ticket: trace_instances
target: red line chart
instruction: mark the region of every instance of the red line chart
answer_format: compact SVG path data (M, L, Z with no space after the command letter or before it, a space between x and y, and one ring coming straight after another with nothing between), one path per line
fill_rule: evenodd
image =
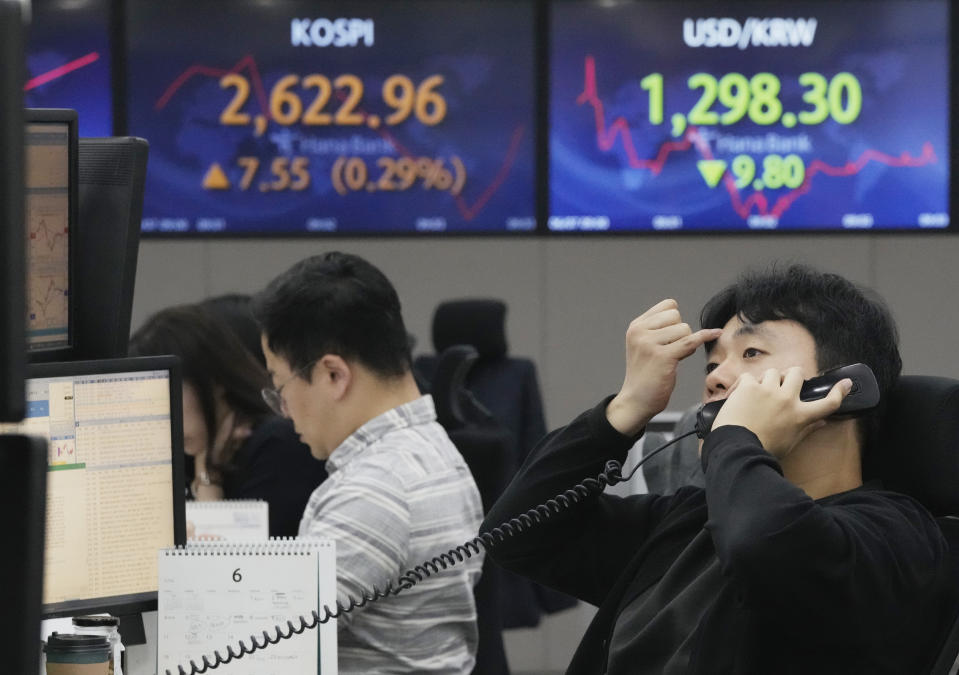
M201 64L194 64L185 69L167 88L155 103L155 110L162 110L179 90L195 76L219 78L227 74L248 70L252 88L261 114L270 120L270 113L265 86L255 59L253 55L247 54L230 68L219 68ZM513 131L502 164L491 182L472 205L468 204L461 194L453 197L457 208L465 220L470 221L476 217L504 183L515 163L525 132L525 126L519 125ZM398 139L386 129L380 128L375 131L396 149L402 156L411 158L417 155L404 147ZM358 106L356 112L365 115L370 114ZM336 92L337 97L342 99L344 95L340 92Z
M38 318L46 319L48 310L51 304L56 300L63 300L67 292L65 289L58 287L56 281L51 279L48 283L45 291L41 294L43 298L34 298L33 302L37 305L39 312Z
M746 219L755 208L759 215L780 218L799 197L809 192L814 178L818 173L837 178L858 174L869 163L874 162L897 168L926 166L938 161L932 143L926 142L922 147L920 156L913 156L906 151L894 156L872 149L864 150L858 158L840 166L832 166L816 158L808 163L803 182L796 188L777 198L772 206L764 193L755 192L745 199L735 184L735 179L729 171L724 174L723 184L730 197L731 205L739 216ZM659 175L672 152L682 152L694 148L703 159L715 159L711 148L695 126L690 126L679 141L667 141L661 145L655 158L641 158L637 152L628 120L620 116L607 124L604 102L598 94L595 59L591 54L585 57L583 92L575 99L578 105L588 104L593 108L597 147L604 152L611 151L619 140L631 168L648 170L654 175Z
M264 86L255 60L252 55L246 55L237 62L233 67L226 69L213 67L201 64L191 65L172 82L157 101L155 105L155 110L162 110L169 102L179 89L195 76L203 76L213 78L220 78L228 74L241 72L245 69L249 71L250 80L259 106L263 115L270 119L270 111Z
M651 159L640 158L633 141L631 129L627 120L620 116L607 126L604 102L599 98L597 89L594 57L587 55L585 65L585 75L584 90L576 99L577 104L589 103L593 107L598 147L605 152L610 151L615 145L617 137L622 138L622 143L630 168L646 169L657 175L661 172L671 152L688 150L692 146L693 128L687 130L682 141L670 141L662 144L656 157Z
M83 56L68 62L58 67L29 79L24 86L23 90L26 92L34 89L93 63L97 61L100 57L99 52L91 52Z
M30 241L45 242L48 251L52 253L60 239L66 239L69 235L68 231L65 227L62 232L58 232L54 231L47 225L46 221L41 219L39 224L35 229L31 229L29 236Z

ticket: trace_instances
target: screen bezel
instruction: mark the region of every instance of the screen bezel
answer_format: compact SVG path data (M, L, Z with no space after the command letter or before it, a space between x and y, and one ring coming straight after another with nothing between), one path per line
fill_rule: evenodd
M28 365L27 378L32 379L59 377L70 377L127 372L165 370L169 372L171 433L174 546L186 545L184 458L182 423L182 379L179 359L174 356L152 356L104 360L44 363ZM44 619L91 613L105 612L117 616L157 610L157 590L137 594L80 599L42 605L42 615Z
M959 149L955 147L959 134L959 116L954 65L959 57L959 14L950 0L917 0L917 2L945 4L948 15L946 26L947 51L948 55L946 78L950 86L946 114L950 115L947 123L949 174L946 190L951 224L943 228L844 228L840 226L818 226L799 229L773 229L659 230L645 229L553 231L549 229L549 217L552 213L548 124L552 87L552 57L551 44L553 7L572 4L584 6L592 5L599 9L615 6L662 3L674 5L677 0L543 0L545 17L540 25L542 30L540 41L543 46L545 68L539 73L545 84L542 120L547 124L545 147L546 153L543 163L545 175L539 181L546 186L540 197L544 216L538 224L538 232L549 238L631 237L672 239L686 237L759 237L823 235L857 237L873 235L892 236L947 236L959 233L959 225L953 212L959 201ZM771 6L780 7L774 0L731 0L723 6L725 11L735 11L735 5L767 1Z
M26 357L29 362L65 361L75 357L77 350L77 299L82 296L78 286L76 237L78 232L79 210L79 150L78 119L76 111L71 109L27 108L24 111L24 128L31 124L68 124L68 226L69 230L68 243L68 276L70 292L68 299L68 332L67 345L49 348L31 349L27 337L26 350ZM25 200L24 220L27 217ZM29 265L25 266L29 277ZM26 144L24 161L26 162Z
M11 422L22 420L25 410L24 383L26 359L26 269L23 100L24 34L23 18L19 3L2 1L0 5L0 93L0 373L0 421Z

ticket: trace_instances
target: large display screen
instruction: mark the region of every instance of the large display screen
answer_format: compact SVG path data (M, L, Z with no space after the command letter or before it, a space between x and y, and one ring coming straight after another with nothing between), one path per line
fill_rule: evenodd
M132 0L127 5L127 75L129 132L150 141L150 167L145 194L143 229L144 233L256 234L528 231L535 228L533 3L485 0L316 2L307 0L214 2L207 0Z
M31 21L28 33L27 63L28 73L25 89L25 106L35 108L68 108L78 110L79 135L99 137L113 135L110 40L110 0L33 0L31 7Z
M857 0L728 3L650 0L629 2L553 2L550 14L550 231L616 230L631 231L681 230L942 229L950 225L950 14L947 1Z

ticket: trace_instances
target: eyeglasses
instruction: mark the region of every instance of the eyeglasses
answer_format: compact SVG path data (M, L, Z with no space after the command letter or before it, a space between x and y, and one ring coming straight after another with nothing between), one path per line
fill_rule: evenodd
M280 416L284 417L288 417L288 409L282 395L282 389L293 380L306 372L314 366L319 359L315 359L302 367L296 370L279 386L275 388L264 387L261 391L261 395L264 401L273 412Z

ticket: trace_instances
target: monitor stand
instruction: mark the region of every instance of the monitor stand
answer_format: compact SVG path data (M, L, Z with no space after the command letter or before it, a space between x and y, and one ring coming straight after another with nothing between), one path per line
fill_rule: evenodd
M123 653L123 671L125 675L135 675L147 673L155 673L157 664L157 614L154 610L131 617L122 617L120 622L127 621L134 623L142 632L145 639L131 645L126 642L127 637L122 637L125 649ZM130 636L135 640L136 636Z
M146 636L143 619L143 615L140 613L125 615L120 615L119 631L122 644L126 647L146 644Z
M130 654L130 648L139 645L145 645L147 642L142 613L134 613L136 614L119 615L119 631L124 650L121 656L121 666L124 673L132 673Z

